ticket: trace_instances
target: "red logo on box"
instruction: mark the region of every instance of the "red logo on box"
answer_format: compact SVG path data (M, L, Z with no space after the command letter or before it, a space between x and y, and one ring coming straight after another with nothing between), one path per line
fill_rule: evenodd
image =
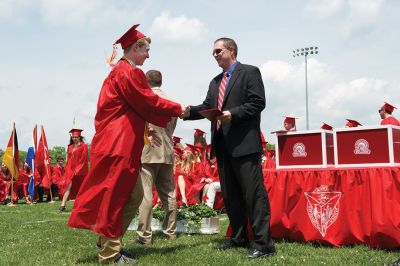
M293 151L292 156L295 157L307 157L307 153L305 147L305 145L303 143L299 142L297 143L295 143L293 147Z
M354 147L354 154L367 155L368 155L372 152L371 151L369 148L369 144L367 140L363 139L359 139L355 142Z

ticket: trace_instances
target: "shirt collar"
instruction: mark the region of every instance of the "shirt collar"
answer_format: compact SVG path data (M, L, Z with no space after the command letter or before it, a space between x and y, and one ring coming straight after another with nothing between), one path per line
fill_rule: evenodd
M236 62L231 65L226 72L227 72L227 76L230 77L236 66L238 62L237 60Z

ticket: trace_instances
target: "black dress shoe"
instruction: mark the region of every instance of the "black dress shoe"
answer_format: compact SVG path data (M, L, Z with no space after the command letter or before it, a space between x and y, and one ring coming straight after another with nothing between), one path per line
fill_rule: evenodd
M248 258L253 259L276 255L276 253L275 249L269 250L265 252L261 251L257 249L250 249L246 256Z
M236 243L232 241L230 241L226 243L221 246L217 247L217 250L222 251L235 248L244 247L248 247L248 244L246 243Z
M64 212L66 212L66 207L64 206L60 206L57 213L60 214Z

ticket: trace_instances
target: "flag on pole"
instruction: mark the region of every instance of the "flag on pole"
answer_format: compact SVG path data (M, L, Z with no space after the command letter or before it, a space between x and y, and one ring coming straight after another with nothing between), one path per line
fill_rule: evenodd
M37 151L37 125L35 125L33 132L33 137L34 151Z
M31 169L32 172L31 173L28 186L28 192L29 194L33 199L34 195L34 190L35 186L34 177L34 158L35 154L34 149L33 147L29 147L27 153L26 159L26 163L28 164Z
M39 141L38 148L36 154L36 163L37 169L42 178L42 186L47 189L49 189L51 185L51 172L50 165L49 154L46 136L45 133L44 128L45 127L41 126L41 136Z
M33 143L28 149L26 158L25 162L28 164L31 169L32 172L31 173L29 182L28 187L28 193L33 199L34 197L35 179L34 175L35 171L35 152L37 149L37 126L36 124L33 130Z
M18 173L19 167L19 158L18 143L16 130L14 122L12 132L3 158L3 162L7 167L12 175L13 179L17 180L18 179L19 171Z

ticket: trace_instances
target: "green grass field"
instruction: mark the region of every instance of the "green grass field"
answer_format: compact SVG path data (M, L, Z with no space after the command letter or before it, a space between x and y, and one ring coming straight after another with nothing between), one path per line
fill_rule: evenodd
M221 218L221 233L217 235L193 235L179 234L177 240L165 240L162 235L158 234L154 236L154 244L147 246L142 246L128 242L135 238L135 233L130 230L124 238L125 248L133 253L139 260L138 265L243 265L382 265L391 263L400 257L400 251L373 250L364 246L358 246L338 248L324 247L309 243L305 244L295 243L282 240L277 241L277 255L274 257L256 260L249 260L241 255L245 253L245 248L222 252L213 249L225 241L224 235L228 222L225 214ZM56 214L60 202L38 204L31 206L20 204L14 207L0 206L0 265L97 265L97 249L95 243L96 235L86 230L76 230L65 227L70 213ZM73 202L69 202L67 206L70 211Z

